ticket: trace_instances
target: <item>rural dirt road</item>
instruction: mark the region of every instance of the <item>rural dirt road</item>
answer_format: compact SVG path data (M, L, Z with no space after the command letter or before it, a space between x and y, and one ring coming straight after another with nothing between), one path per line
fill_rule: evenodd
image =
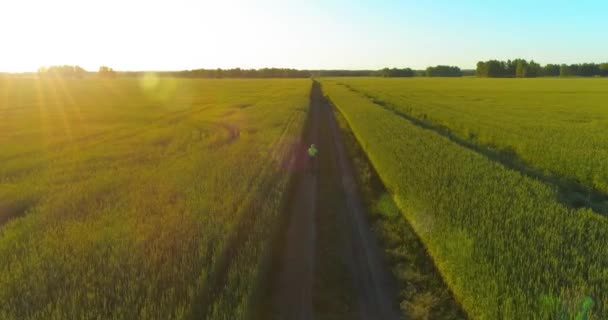
M273 304L278 319L313 319L312 296L312 286L314 278L315 217L317 198L317 176L306 172L301 175L294 190L295 195L289 205L290 217L284 241L284 247L280 264L281 268L279 275L278 286L274 291ZM313 95L311 94L310 124L301 148L296 149L301 155L295 156L298 162L305 161L306 144L319 140L318 120L321 111L317 103L312 103ZM303 170L308 169L304 166Z
M323 96L320 85L315 81L311 93L311 121L304 145L315 143L321 146L318 160L331 161L338 170L323 173L323 179L333 179L340 192L319 193L318 180L319 171L302 174L294 189L296 194L288 208L290 216L285 236L278 277L273 291L273 319L315 319L315 312L313 302L316 258L315 249L319 247L316 241L316 216L320 211L319 204L334 202L340 202L339 211L334 213L342 223L338 228L347 228L346 239L340 244L352 284L348 287L355 291L351 293L355 300L353 304L356 309L353 313L360 319L400 319L396 301L396 290L374 235L370 229L364 209L359 196L353 169L343 143L341 133L329 103ZM326 133L323 137L320 132Z

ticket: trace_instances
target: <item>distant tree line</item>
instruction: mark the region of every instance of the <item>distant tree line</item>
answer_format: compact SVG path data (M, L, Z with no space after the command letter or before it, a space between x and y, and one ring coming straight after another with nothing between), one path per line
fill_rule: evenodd
M524 58L504 61L492 60L478 62L475 70L462 70L456 66L438 65L429 67L424 70L414 70L410 68L385 68L378 70L304 70L280 68L244 69L239 68L227 69L199 69L179 71L169 71L155 72L160 76L195 78L297 78L320 77L420 77L452 77L471 76L475 75L479 77L516 77L520 78L537 77L555 77L559 76L566 77L574 76L587 77L599 76L608 77L608 63L587 63L566 65L550 64L542 66L534 61L526 61ZM77 65L59 65L38 68L38 74L42 76L51 75L70 78L81 78L89 74L94 75ZM118 76L128 76L137 77L147 72L134 72L116 71L107 66L101 66L96 74L103 78L112 78Z
M37 70L39 76L47 76L51 75L64 78L81 78L89 74L95 74L87 72L84 68L76 65L55 65L57 66L41 67ZM97 72L98 76L107 78L111 78L116 76L118 73L111 68L106 66L101 66Z
M407 68L400 69L396 68L388 69L390 68L383 68L383 69L379 71L379 75L383 77L411 77L415 76L415 73L413 69Z
M502 61L496 60L480 61L477 63L476 74L479 77L515 77L519 78L534 77L553 77L560 76L564 77L575 76L585 77L602 76L608 76L608 63L597 64L593 63L573 64L569 65L565 64L560 65L554 64L549 64L542 66L532 60L528 62L524 59L516 59L512 60Z
M58 65L60 66L40 67L38 70L38 74L42 76L47 76L51 75L60 77L77 78L82 78L88 72L84 69L79 66L73 65Z
M232 69L221 69L200 69L172 72L163 72L162 74L180 77L205 78L306 78L311 76L311 72L306 70L302 70L282 68L245 69L236 68Z
M238 68L234 69L201 69L173 72L164 72L159 74L163 75L200 78L305 78L313 76L336 77L344 76L353 77L367 76L390 77L411 77L415 76L415 71L409 68L386 68L379 70L305 70L274 68L252 69L243 69Z
M449 77L462 76L463 72L460 68L449 66L428 67L427 70L414 70L410 68L385 68L378 70L307 70L285 69L272 68L258 69L201 69L173 72L162 72L160 75L202 78L294 78L317 77L411 77L420 76ZM467 75L473 75L475 71L469 70Z
M348 77L408 77L419 76L418 71L410 68L389 68L388 67L378 70L314 70L310 71L312 76L339 77L343 76Z
M600 76L604 77L608 76L608 63L603 63L599 64L593 63L584 63L582 64L576 64L566 65L564 64L560 66L560 76L578 76L585 77Z
M314 70L310 72L313 76L334 77L360 77L379 76L379 70Z
M427 67L425 75L429 77L460 77L464 74L463 73L459 67L455 66L437 65L439 66L431 67Z
M422 77L426 76L433 77L454 77L466 75L473 75L474 70L460 70L460 67L439 65L434 67L430 67L425 70L414 70L410 68L385 68L378 70L303 70L283 68L241 69L242 68L224 69L200 69L177 71L165 71L155 72L158 76L173 77L196 78L295 78L322 77ZM57 66L43 67L38 69L38 74L42 76L48 75L52 75L69 78L81 78L87 75L95 75L95 72L89 72L77 65L61 65ZM118 76L129 77L137 77L142 76L148 72L138 71L116 71L110 67L106 66L100 66L96 75L101 78L113 78Z
M416 71L409 68L386 68L379 70L304 70L276 68L250 69L244 69L237 68L233 69L202 69L168 72L158 72L157 74L161 76L187 77L194 78L297 78L320 77L408 77L419 76ZM135 76L143 74L142 72L121 72L120 75ZM424 73L419 75L424 76Z

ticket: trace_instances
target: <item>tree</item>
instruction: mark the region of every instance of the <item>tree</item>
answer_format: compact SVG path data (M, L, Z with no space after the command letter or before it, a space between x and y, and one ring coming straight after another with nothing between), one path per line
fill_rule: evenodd
M116 76L116 72L111 68L106 66L102 66L99 68L98 75L101 77L108 78L112 78Z
M62 66L57 66L43 67L39 68L38 71L39 75L45 76L50 75L58 77L82 78L86 74L86 70L85 70L79 66L61 65Z
M549 77L555 77L560 76L560 65L554 64L548 64L543 67L542 66L541 74L542 76Z
M517 77L517 69L518 65L523 60L521 59L515 59L513 60L507 60L505 64L505 74L502 76L509 77Z
M559 76L563 77L578 76L583 77L608 76L608 63L599 64L595 63L591 63L573 64L569 65L565 64L560 65L552 64L547 64L544 67L532 60L528 63L524 58L504 61L493 60L485 61L478 61L477 66L476 73L478 77L516 77L520 78L527 77L550 76Z
M427 67L425 75L429 77L460 77L462 76L462 72L459 67L455 66L451 66L439 65L435 67Z
M490 60L485 62L481 61L477 63L477 68L476 72L479 77L504 77L506 73L506 68L507 64L505 62L496 60Z
M579 70L578 75L581 76L586 77L590 77L598 75L600 75L600 72L599 65L594 63L584 63L580 65L579 64L578 72Z
M515 77L519 78L523 78L527 76L528 67L528 63L524 60L519 60L516 62Z
M560 67L560 77L568 77L575 76L579 75L579 66L575 64L570 65L564 64L563 63Z
M607 75L608 77L608 63L603 63L599 65L600 76L606 77Z
M502 61L494 60L490 60L486 63L487 65L487 71L488 77L505 77L507 73L506 67L506 63Z
M476 75L479 77L487 77L487 67L486 63L482 61L478 61L477 65L476 66Z
M383 77L413 77L415 74L413 70L409 68L398 69L396 68L388 69L390 68L384 68L380 71L380 75Z
M542 75L542 69L541 65L537 63L533 60L531 60L528 64L527 68L526 77L537 77Z

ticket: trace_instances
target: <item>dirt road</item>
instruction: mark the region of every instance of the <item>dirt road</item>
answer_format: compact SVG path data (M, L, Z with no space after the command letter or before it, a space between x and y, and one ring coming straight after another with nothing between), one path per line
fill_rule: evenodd
M295 320L313 319L312 296L312 289L314 270L315 226L314 220L315 216L317 199L317 175L306 172L302 172L299 177L292 202L289 204L290 218L284 241L278 285L274 290L273 299L274 312L277 319L291 319ZM306 146L317 141L319 136L318 121L320 114L318 103L313 103L314 98L311 92L310 124L303 145L296 151L303 154L296 156L298 162L305 161ZM300 170L307 170L306 165Z
M330 203L340 205L331 207L329 211L336 215L341 224L338 228L345 229L345 241L340 241L339 247L352 283L348 287L355 291L347 293L355 297L353 314L360 319L399 319L396 293L390 273L385 265L379 248L366 220L366 215L359 197L353 170L349 160L332 109L324 98L319 84L315 82L311 92L311 121L304 145L315 143L321 147L319 151L319 160L330 162L332 170L327 170L304 173L297 182L295 198L289 206L290 218L286 232L278 276L273 295L273 319L317 319L313 305L314 287L315 268L317 264L315 250L319 245L316 241L316 217L319 212L329 212L318 206ZM319 193L318 178L320 173L326 181L332 180L337 192L327 192ZM324 310L326 314L332 310Z

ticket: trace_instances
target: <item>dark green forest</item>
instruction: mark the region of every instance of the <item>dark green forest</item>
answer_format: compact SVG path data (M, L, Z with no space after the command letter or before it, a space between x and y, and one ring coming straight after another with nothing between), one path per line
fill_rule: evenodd
M547 64L543 66L533 60L528 62L524 59L516 59L512 60L502 61L496 60L480 61L477 63L476 74L479 77L513 77L520 78L543 77L569 77L576 76L581 77L608 76L608 63L600 63L564 64Z

